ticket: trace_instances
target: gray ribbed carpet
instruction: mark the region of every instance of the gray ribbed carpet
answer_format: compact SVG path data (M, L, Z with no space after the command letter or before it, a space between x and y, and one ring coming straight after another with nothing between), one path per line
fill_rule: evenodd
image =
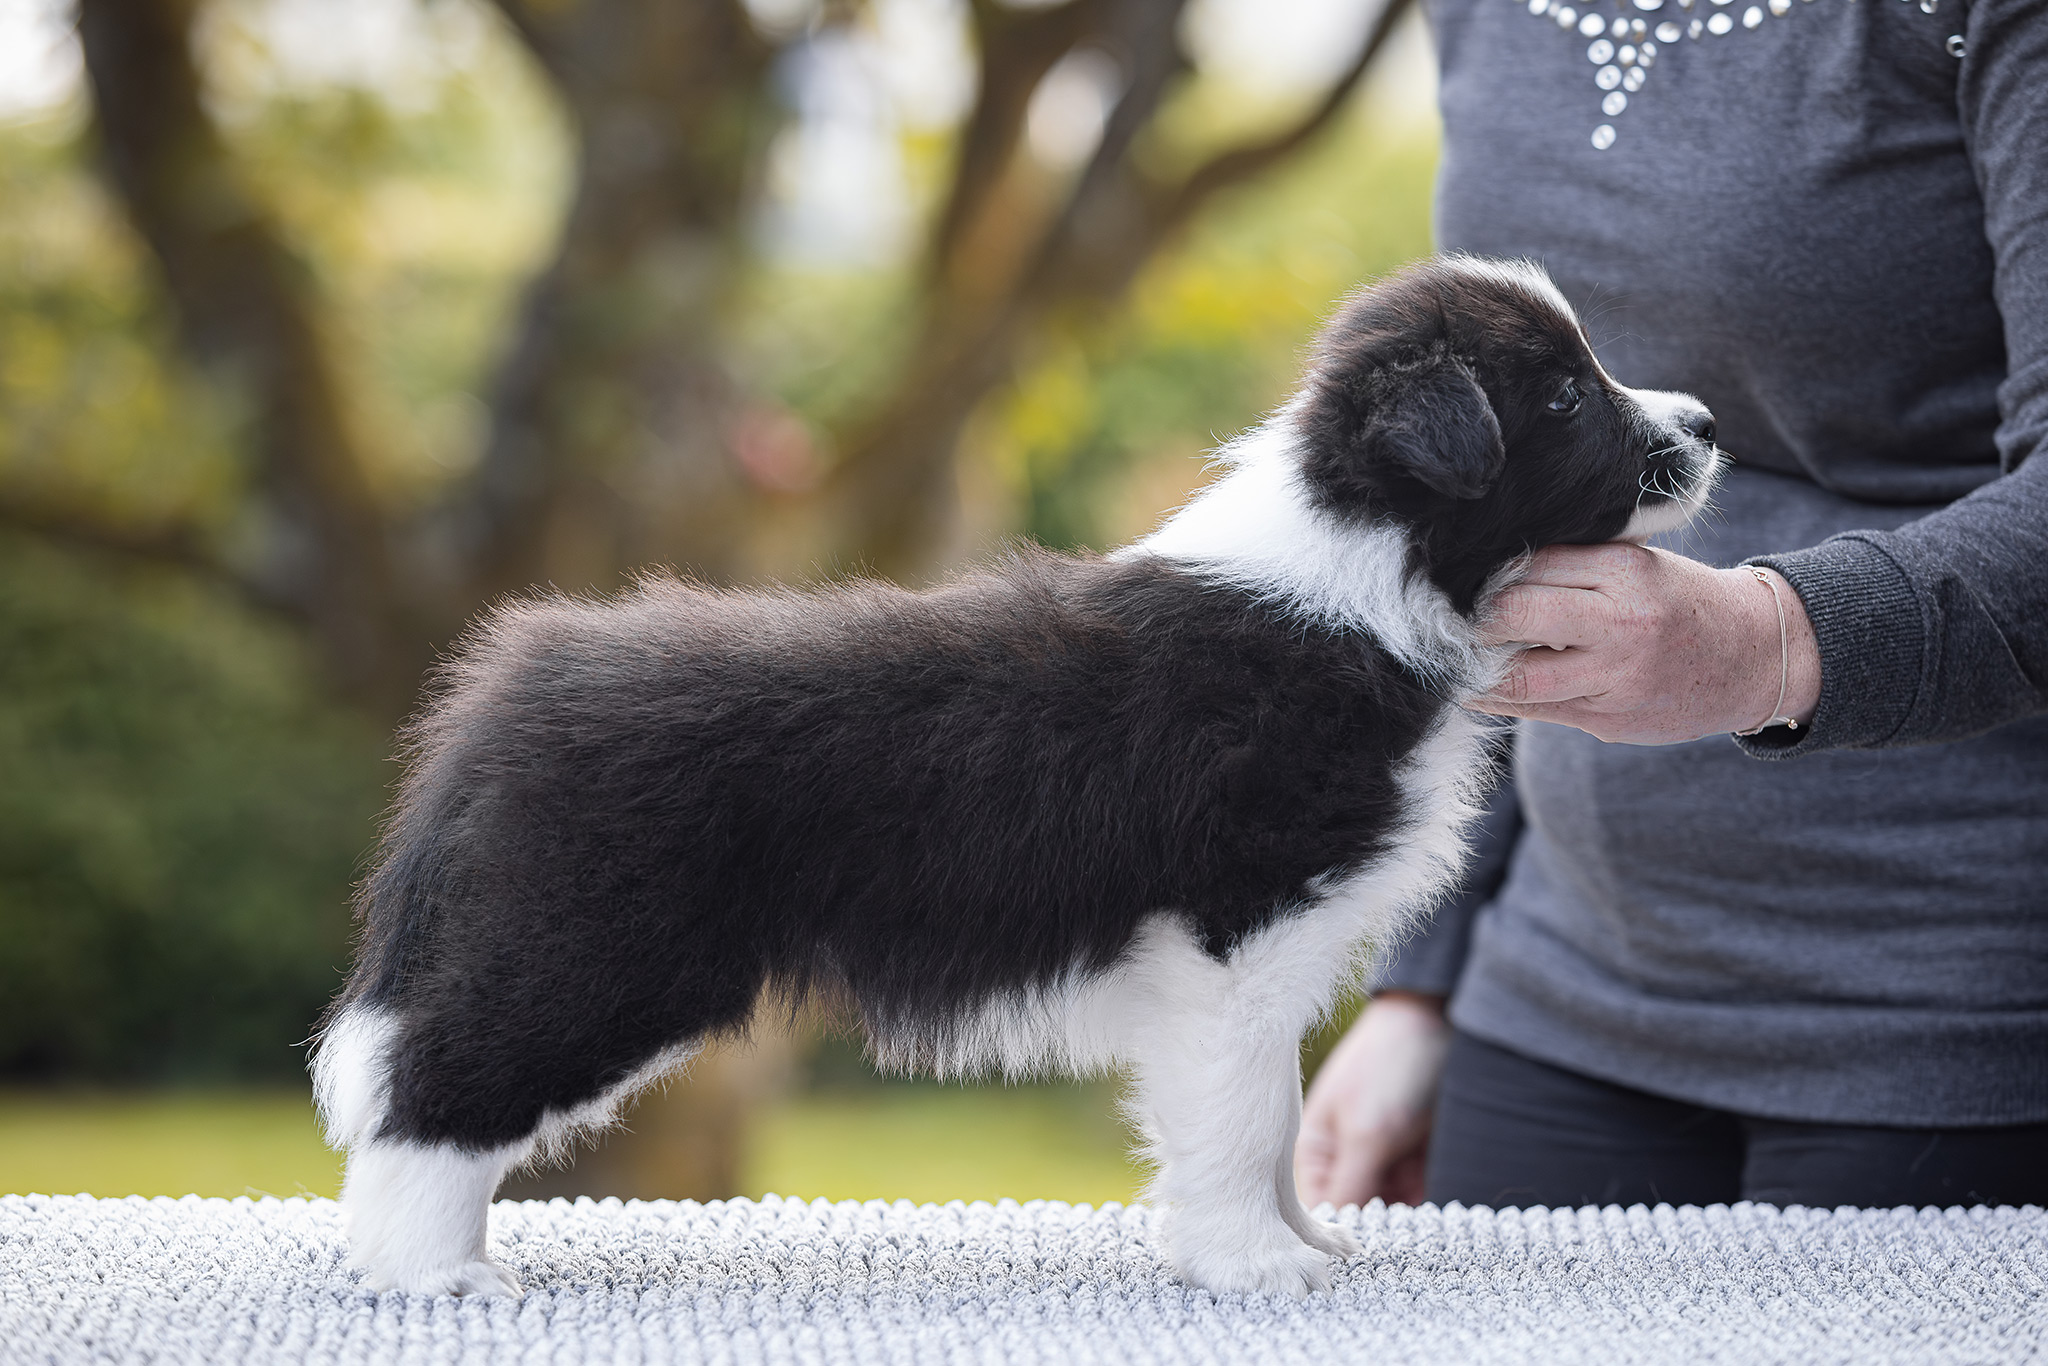
M1126 1366L1235 1362L1514 1363L2014 1362L2042 1356L2048 1339L2048 1218L2041 1210L1826 1212L1759 1207L1508 1212L1434 1207L1346 1211L1368 1250L1341 1268L1335 1293L1302 1302L1190 1292L1161 1269L1143 1210L1055 1205L808 1205L796 1202L500 1204L493 1215L492 1246L531 1289L522 1300L458 1300L365 1293L344 1273L336 1207L324 1200L94 1200L84 1197L0 1197L0 1360L11 1362L1103 1362Z

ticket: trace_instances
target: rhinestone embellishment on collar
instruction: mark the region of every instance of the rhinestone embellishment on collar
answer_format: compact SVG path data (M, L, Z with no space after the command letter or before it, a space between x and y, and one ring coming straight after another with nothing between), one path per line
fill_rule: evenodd
M1594 67L1593 83L1600 93L1599 110L1609 120L1620 117L1647 82L1663 48L1708 37L1726 37L1739 26L1748 31L1761 27L1768 16L1784 19L1793 9L1795 0L1766 0L1736 9L1741 0L1618 0L1623 12L1608 18L1588 7L1583 12L1567 0L1509 0L1535 17L1544 18L1588 41L1584 56ZM1618 135L1612 122L1602 122L1591 131L1592 147L1603 151L1613 146ZM1964 54L1964 39L1958 34L1948 37L1945 49L1959 60ZM1937 12L1941 0L1917 0L1918 9L1931 16Z

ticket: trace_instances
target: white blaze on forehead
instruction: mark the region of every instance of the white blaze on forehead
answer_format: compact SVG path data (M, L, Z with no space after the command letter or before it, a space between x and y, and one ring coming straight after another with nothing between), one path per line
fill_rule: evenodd
M1469 277L1484 280L1517 292L1539 305L1556 313L1560 321L1574 330L1583 331L1576 312L1541 266L1529 260L1501 260L1452 254L1443 259L1446 266Z

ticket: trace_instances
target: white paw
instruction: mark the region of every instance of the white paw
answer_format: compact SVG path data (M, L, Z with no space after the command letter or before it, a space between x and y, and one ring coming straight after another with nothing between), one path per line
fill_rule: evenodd
M441 1267L388 1274L372 1269L365 1274L364 1283L368 1288L380 1291L397 1290L430 1295L499 1295L516 1297L523 1293L516 1277L502 1264L488 1258Z
M1307 1244L1332 1257L1342 1260L1359 1255L1364 1249L1360 1239L1349 1230L1341 1226L1309 1218L1298 1231Z
M1327 1254L1298 1240L1289 1234L1285 1242L1249 1243L1228 1252L1212 1251L1174 1256L1175 1269L1188 1283L1215 1293L1271 1293L1301 1298L1331 1289Z

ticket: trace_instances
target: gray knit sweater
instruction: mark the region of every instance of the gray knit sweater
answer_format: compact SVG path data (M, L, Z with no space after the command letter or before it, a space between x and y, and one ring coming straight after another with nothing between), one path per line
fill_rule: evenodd
M1721 565L1761 557L1796 587L1819 634L1824 686L1811 728L1659 748L1606 745L1565 727L1525 724L1517 737L1515 788L1498 803L1472 884L1389 968L1389 984L1454 992L1451 1017L1463 1029L1526 1054L1646 1090L1762 1116L1852 1124L1975 1125L2048 1120L2048 457L2027 459L2048 437L2048 0L1856 0L1606 0L1589 8L1539 0L1429 0L1441 58L1445 142L1437 225L1445 248L1539 258L1586 313L1602 358L1624 383L1700 394L1738 463L1715 516L1670 546Z

